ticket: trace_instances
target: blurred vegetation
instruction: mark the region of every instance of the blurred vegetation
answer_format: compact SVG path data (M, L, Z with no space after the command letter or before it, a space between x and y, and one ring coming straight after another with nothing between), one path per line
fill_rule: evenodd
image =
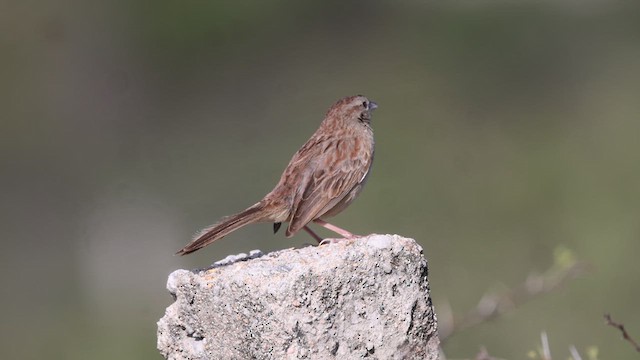
M304 233L288 240L265 224L247 227L194 255L182 258L172 256L198 229L251 204L272 188L291 155L314 131L329 105L342 96L362 93L380 103L373 120L377 143L376 160L367 188L351 208L334 221L356 233L396 233L416 238L425 248L436 309L446 303L460 315L473 307L488 287L517 285L530 273L551 267L554 250L562 245L595 267L591 274L491 322L460 332L449 338L444 349L449 358L471 357L483 344L494 357L524 359L543 330L548 333L553 354L567 354L567 346L597 348L600 359L632 358L633 352L602 320L602 313L613 312L631 333L640 334L639 298L640 206L640 3L608 1L463 1L441 2L399 1L304 2L290 1L40 1L8 1L0 5L1 192L0 229L3 240L0 357L4 359L155 359L155 323L172 300L164 288L167 274L178 268L200 267L231 254L259 248L266 251L313 242Z

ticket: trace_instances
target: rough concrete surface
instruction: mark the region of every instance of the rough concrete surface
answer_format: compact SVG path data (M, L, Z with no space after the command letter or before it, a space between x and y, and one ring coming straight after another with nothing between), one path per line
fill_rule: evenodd
M158 348L164 357L170 359L349 359L363 358L378 359L438 359L437 323L429 293L427 262L422 253L422 249L414 240L394 235L371 235L366 237L319 246L284 250L264 255L258 252L227 259L209 269L195 272L179 269L169 276L167 288L176 299L158 323Z

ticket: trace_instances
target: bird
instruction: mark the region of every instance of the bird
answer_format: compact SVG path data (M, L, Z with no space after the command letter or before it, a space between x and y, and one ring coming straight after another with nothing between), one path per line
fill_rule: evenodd
M319 127L304 145L294 154L273 190L257 203L236 214L222 218L219 222L204 229L195 236L193 240L175 254L186 255L202 248L248 224L269 222L273 223L273 230L276 234L283 222L288 223L285 235L290 238L302 228L321 244L323 239L307 226L312 222L328 229L346 238L356 238L355 234L329 223L324 220L338 214L350 205L360 193L368 178L374 157L374 138L371 123L371 113L378 107L377 103L361 95L341 98L330 107Z

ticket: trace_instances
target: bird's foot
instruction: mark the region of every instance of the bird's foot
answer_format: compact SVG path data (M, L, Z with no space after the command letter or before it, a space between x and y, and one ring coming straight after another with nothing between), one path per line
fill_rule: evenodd
M333 244L348 240L352 240L360 237L361 236L350 234L353 236L341 238L326 238L319 242L318 246L330 244Z
M326 245L330 244L334 244L340 242L344 240L347 240L347 238L326 238L324 239L318 243L318 246Z

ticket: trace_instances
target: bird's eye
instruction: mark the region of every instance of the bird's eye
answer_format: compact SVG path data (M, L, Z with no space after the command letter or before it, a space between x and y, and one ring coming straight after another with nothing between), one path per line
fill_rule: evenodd
M364 101L362 104L365 109L368 108L368 104L367 101Z

